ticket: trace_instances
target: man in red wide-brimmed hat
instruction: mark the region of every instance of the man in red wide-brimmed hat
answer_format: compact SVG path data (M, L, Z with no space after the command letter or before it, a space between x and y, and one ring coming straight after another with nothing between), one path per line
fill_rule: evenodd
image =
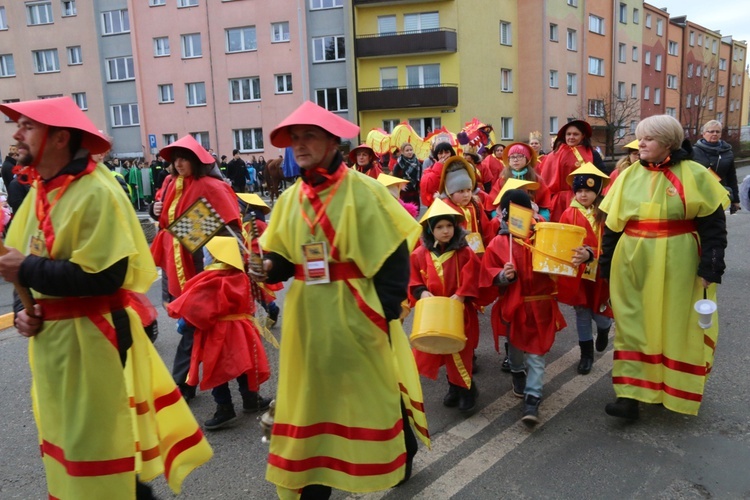
M305 102L271 132L271 143L278 148L290 146L302 171L301 179L283 193L276 204L269 225L261 238L261 246L267 250L265 265L269 283L294 278L287 294L282 325L278 391L266 479L276 484L281 498L327 498L335 488L351 492L366 492L387 489L409 478L417 444L412 425L418 436L428 442L419 375L399 319L409 277L409 253L419 236L420 227L381 183L347 167L339 150L340 139L357 136L359 127L312 103Z
M212 451L141 325L151 323L156 313L143 295L158 276L145 237L127 196L105 166L94 162L90 155L106 152L111 144L69 97L0 105L0 110L19 125L14 136L25 172L33 184L7 236L8 253L0 257L0 275L30 290L36 303L28 310L17 308L15 324L20 334L30 338L30 362L33 379L32 397L50 498L151 498L149 488L135 478L150 480L163 472L173 490L178 492L187 473L210 458Z

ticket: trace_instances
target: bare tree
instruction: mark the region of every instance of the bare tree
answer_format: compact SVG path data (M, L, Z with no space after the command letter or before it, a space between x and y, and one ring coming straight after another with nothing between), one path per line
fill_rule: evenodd
M687 138L693 143L701 137L701 128L705 122L717 116L718 85L717 80L718 66L716 60L702 62L696 61L693 72L688 68L688 76L680 90L680 120L685 130Z
M640 121L640 99L623 96L619 96L613 92L599 93L593 98L589 99L587 109L579 109L579 116L589 116L589 121L595 129L603 130L605 135L605 156L610 157L614 156L615 146L623 142L631 127L631 121Z

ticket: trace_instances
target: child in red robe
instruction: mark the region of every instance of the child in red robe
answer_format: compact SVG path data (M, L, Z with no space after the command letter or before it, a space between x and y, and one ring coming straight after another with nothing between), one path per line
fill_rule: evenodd
M465 346L459 353L443 355L425 353L415 349L414 354L420 374L435 380L440 366L446 366L449 389L442 403L448 407L457 407L463 414L469 414L475 409L478 392L472 379L473 355L478 343L479 330L477 310L474 302L478 296L478 275L481 262L467 244L464 231L459 227L462 215L437 198L420 221L423 226L422 245L415 249L411 256L411 277L408 288L413 297L422 299L433 296L449 297L464 303L464 328L467 339Z
M609 294L607 282L599 278L597 260L601 252L602 236L606 214L599 211L598 206L602 199L601 192L611 180L591 163L585 163L566 177L576 196L560 218L560 223L575 225L586 229L586 235L582 246L575 249L575 254L572 259L574 264L581 267L584 279L577 277L560 276L558 280L558 301L575 307L576 321L581 357L577 370L579 374L587 374L591 371L594 360L594 344L592 326L592 319L597 327L596 349L600 352L606 350L613 314L608 304Z
M513 378L512 387L514 395L524 399L522 422L532 426L538 422L538 411L541 400L545 360L544 356L550 349L554 341L556 332L564 328L566 324L554 297L556 285L549 275L533 271L531 250L518 238L511 244L507 223L511 203L532 209L530 196L524 191L510 189L503 194L499 204L503 221L499 234L492 240L483 258L479 284L482 288L503 291L492 310L491 321L497 350L499 335L508 338L510 366Z
M246 273L237 242L234 238L215 236L206 245L203 252L207 254L203 271L188 281L179 297L169 304L168 313L172 317L185 319L182 328L195 328L194 341L187 384L195 385L199 383L202 390L210 389L218 407L214 416L203 424L208 431L223 427L237 419L228 385L229 380L236 379L243 402L243 411L249 413L267 409L272 399L262 397L258 394L259 386L269 378L270 371L265 352L253 316L255 312L254 300L250 292L250 281ZM202 378L198 369L202 365Z

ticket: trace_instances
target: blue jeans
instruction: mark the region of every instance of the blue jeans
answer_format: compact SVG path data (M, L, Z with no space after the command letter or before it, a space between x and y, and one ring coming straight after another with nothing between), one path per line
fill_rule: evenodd
M533 395L540 398L542 397L543 379L545 367L545 360L544 356L524 352L509 342L509 359L512 372L519 372L527 369L526 387L524 393Z
M596 324L598 329L609 329L612 324L612 319L606 316L594 313L591 309L580 306L575 306L577 332L578 332L579 341L582 342L593 340L593 331L591 323L592 319Z

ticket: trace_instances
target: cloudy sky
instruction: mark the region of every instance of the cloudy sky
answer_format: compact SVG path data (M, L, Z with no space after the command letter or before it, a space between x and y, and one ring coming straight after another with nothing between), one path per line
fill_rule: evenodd
M748 0L715 0L711 1L701 0L655 0L647 2L659 8L666 7L671 17L687 15L689 20L698 24L708 29L720 31L722 35L730 35L736 40L746 40L750 45L750 12Z

